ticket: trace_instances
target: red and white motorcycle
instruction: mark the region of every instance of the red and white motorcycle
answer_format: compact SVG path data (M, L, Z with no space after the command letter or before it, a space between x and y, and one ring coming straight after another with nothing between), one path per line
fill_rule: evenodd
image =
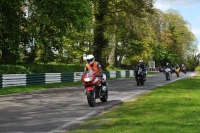
M182 67L182 72L186 74L186 67Z
M87 99L88 103L91 107L94 107L96 104L96 99L100 99L103 102L107 102L108 98L108 89L107 84L104 86L101 84L106 81L106 76L107 75L103 74L103 77L96 76L96 75L95 71L91 70L89 70L84 72L81 75L82 76L81 79L85 87L85 94L87 95ZM81 76L79 75L81 74L75 74L79 76Z

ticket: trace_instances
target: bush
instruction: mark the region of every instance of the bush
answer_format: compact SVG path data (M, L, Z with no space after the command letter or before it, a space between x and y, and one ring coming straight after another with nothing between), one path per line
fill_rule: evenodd
M82 72L84 69L84 65L80 64L79 65L73 64L21 64L19 65L0 65L0 74L24 74L47 73L59 73L76 72Z
M200 71L200 66L197 66L195 69L195 71Z
M0 71L1 69L0 74L30 74L31 72L24 67L25 66L15 65L0 65Z

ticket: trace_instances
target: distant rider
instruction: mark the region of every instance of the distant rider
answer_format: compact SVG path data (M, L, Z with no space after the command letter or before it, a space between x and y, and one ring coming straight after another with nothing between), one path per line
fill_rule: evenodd
M165 68L170 68L171 74L172 72L172 66L168 63L167 62Z
M181 67L182 72L184 67L186 72L186 67L183 63Z
M178 64L175 66L175 69L179 69L180 68Z
M146 81L146 68L144 63L143 60L139 60L139 62L136 68L136 71L140 70L138 69L141 68L144 74L143 80Z

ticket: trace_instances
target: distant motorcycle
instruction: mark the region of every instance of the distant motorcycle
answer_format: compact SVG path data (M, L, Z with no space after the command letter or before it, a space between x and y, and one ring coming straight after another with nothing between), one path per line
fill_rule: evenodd
M163 68L159 68L159 72L163 72Z
M186 67L182 67L182 72L186 74Z
M135 71L135 77L137 84L137 86L142 85L144 85L145 79L144 81L145 75L142 69L142 68L139 67L139 69Z
M178 78L180 75L180 68L176 68L174 69L177 76Z
M165 68L165 73L164 71L166 80L170 80L171 78L171 69L169 68Z

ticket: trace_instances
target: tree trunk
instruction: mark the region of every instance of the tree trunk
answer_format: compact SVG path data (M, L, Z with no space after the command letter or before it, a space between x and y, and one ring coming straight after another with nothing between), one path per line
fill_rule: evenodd
M112 45L110 57L110 62L109 63L111 68L114 69L115 64L116 66L117 58L116 52L117 42L118 44L117 39L117 33L118 27L116 22L114 25L113 36L112 41ZM119 21L118 20L118 12L117 14L116 10L117 9L113 8L113 12L116 12L115 15L115 22Z
M14 54L12 52L5 48L2 48L2 58L1 59L4 64L15 64L16 62L16 58Z
M116 52L117 40L116 33L117 29L117 25L115 25L114 28L113 36L112 41L112 46L110 56L110 60L109 64L110 62L110 66L113 70L114 68L116 59L115 55L116 57Z
M98 0L97 3L97 7L95 9L95 20L94 37L94 51L93 55L95 56L95 60L99 62L100 64L101 62L102 67L106 65L102 62L102 49L106 47L108 45L108 41L105 37L104 35L105 29L104 21L105 17L107 14L108 0Z

